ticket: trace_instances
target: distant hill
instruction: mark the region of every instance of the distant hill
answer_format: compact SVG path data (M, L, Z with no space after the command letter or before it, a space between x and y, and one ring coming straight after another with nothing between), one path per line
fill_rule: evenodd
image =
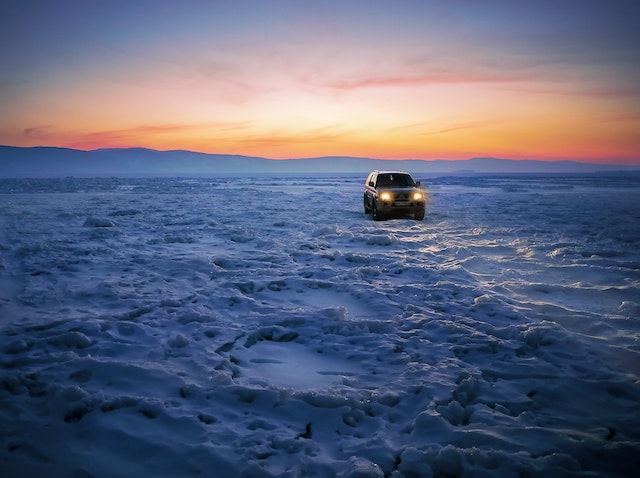
M248 156L209 154L186 151L162 151L140 148L116 149L101 149L89 151L51 147L26 147L0 146L0 177L7 178L76 176L81 177L106 176L134 177L147 176L200 176L248 173L292 173L296 174L319 173L352 173L365 174L374 169L402 169L413 173L432 174L541 173L589 173L603 171L640 171L640 166L594 164L569 161L552 162L531 160L514 160L490 158L474 158L466 160L386 160L352 157L326 157L277 160Z

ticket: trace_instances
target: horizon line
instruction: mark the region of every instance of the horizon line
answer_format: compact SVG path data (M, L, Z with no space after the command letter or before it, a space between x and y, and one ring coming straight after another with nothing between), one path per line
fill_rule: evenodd
M311 156L280 158L231 153L216 153L183 149L158 149L142 146L127 146L103 147L92 149L84 149L73 147L49 145L19 146L2 144L0 147L5 147L21 149L31 149L42 148L66 150L88 153L109 150L125 151L130 150L143 150L161 153L181 152L214 156L230 156L262 159L272 161L289 161L308 160L328 158L343 158L382 161L410 161L433 162L439 161L456 162L462 162L477 159L488 159L492 160L522 162L530 161L548 163L560 163L567 162L581 164L592 165L640 167L640 157L631 161L618 160L608 161L602 158L585 158L581 159L571 158L531 158L527 157L521 158L506 158L487 155L462 158L389 158L365 156L357 156L336 154L319 156Z

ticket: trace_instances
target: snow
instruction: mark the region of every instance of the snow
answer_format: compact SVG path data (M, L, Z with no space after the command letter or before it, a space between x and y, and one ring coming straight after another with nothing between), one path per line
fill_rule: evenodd
M320 175L275 177L249 175L203 179L96 179L0 180L0 465L3 477L244 476L326 477L561 476L631 476L637 471L640 436L640 178L636 175L419 177L431 197L424 222L405 218L375 222L361 210L364 177Z

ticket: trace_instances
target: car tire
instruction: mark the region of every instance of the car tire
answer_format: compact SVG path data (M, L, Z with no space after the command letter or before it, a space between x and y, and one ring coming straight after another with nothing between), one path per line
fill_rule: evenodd
M374 221L379 221L383 219L382 215L379 212L376 203L375 199L373 202L372 210L373 218Z
M365 193L364 197L364 201L363 199L364 205L364 212L365 214L369 214L372 212L370 207L368 207L367 202L367 197Z
M423 209L416 209L414 212L414 219L420 221L424 219L425 214L425 210Z

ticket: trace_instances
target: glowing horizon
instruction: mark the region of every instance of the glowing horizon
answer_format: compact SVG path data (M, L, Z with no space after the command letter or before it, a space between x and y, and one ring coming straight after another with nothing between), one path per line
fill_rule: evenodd
M170 1L110 2L101 6L78 2L26 1L8 7L0 35L0 144L19 146L53 146L83 149L138 147L266 157L276 159L328 156L354 156L387 159L462 159L484 157L640 164L640 36L634 24L640 9L638 2L567 1L526 4L496 0L481 3L448 1L329 1L305 4L292 1L186 2Z

